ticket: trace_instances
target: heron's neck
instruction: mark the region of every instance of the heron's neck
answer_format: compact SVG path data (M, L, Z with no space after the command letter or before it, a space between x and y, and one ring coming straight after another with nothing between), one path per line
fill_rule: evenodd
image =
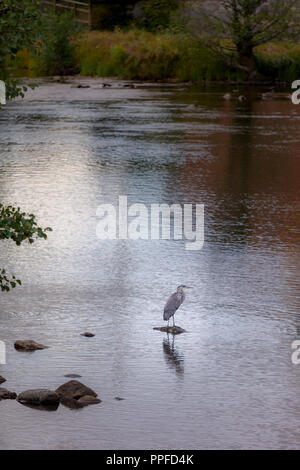
M185 293L183 289L181 288L180 287L177 291L177 293L181 298L185 298Z

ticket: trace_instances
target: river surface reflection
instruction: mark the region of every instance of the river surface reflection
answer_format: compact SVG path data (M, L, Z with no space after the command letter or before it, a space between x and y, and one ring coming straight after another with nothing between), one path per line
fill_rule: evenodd
M103 403L78 410L71 410L61 405L55 412L31 409L12 401L1 401L0 449L143 449L300 448L299 367L291 363L291 343L299 337L300 203L300 108L283 99L262 101L259 97L260 90L242 90L248 96L245 102L223 101L224 87L188 88L183 85L101 89L98 81L89 79L90 89L71 89L70 84L44 84L21 100L10 103L0 112L0 200L36 213L40 223L53 228L48 241L18 248L3 241L0 247L0 264L21 277L24 285L12 293L1 295L1 339L7 344L7 364L0 366L0 374L7 378L6 387L18 393L30 388L56 388L66 381L64 374L79 373L84 383L98 392ZM184 241L152 240L97 240L97 207L103 203L117 204L119 195L127 195L130 203L197 203L205 205L205 244L201 251L185 251ZM173 338L152 328L162 325L163 306L169 295L183 282L193 286L176 317L176 322L188 332ZM13 350L14 340L30 338L48 345L50 349L27 355ZM93 331L94 339L79 336L84 331Z

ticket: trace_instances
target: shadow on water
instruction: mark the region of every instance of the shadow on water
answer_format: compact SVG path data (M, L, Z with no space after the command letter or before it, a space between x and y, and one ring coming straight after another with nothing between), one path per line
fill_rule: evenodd
M174 371L177 377L183 378L184 372L184 356L182 352L175 346L175 335L171 335L167 334L167 336L163 340L163 351L165 360L170 370Z

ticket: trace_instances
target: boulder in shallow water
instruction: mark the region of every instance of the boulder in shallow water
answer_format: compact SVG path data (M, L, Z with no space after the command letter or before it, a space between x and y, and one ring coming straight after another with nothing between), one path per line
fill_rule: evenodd
M18 395L17 400L21 403L35 405L52 406L58 404L60 400L58 395L56 392L46 389L34 389L32 390L28 390L23 392Z
M16 350L29 352L31 351L40 350L48 348L48 346L43 345L36 342L32 340L17 340L14 344Z
M85 396L90 396L97 397L97 394L90 388L86 386L80 382L76 380L72 380L60 386L56 391L57 394L62 398L79 400L81 398Z
M1 400L10 399L15 399L17 398L17 394L14 392L12 392L4 388L1 388L0 386L0 402Z
M5 381L6 383L6 379L4 377L0 376L0 384L4 383Z
M71 409L81 408L88 405L93 404L100 403L101 401L93 390L80 382L76 380L72 380L60 386L56 391L60 398L62 404L66 406Z

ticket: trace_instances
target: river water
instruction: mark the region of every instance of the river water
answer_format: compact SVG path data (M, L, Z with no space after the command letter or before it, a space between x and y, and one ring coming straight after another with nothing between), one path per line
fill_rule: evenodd
M103 403L77 410L70 410L62 405L54 412L35 410L9 400L0 402L0 449L179 449L300 448L299 366L292 363L292 342L299 338L300 202L300 108L283 99L261 100L258 89L241 91L248 97L245 102L223 100L224 87L191 88L181 85L144 85L132 90L116 85L102 90L99 80L86 79L89 89L75 89L69 84L44 83L25 98L8 104L0 111L0 200L36 214L41 225L54 228L48 240L18 247L9 242L0 242L0 264L22 278L23 286L0 296L1 338L7 346L7 364L0 366L0 374L7 378L5 387L18 393L31 388L56 388L67 380L65 374L76 373L82 376L80 380L98 393ZM119 195L127 195L129 203L205 204L205 242L202 250L187 251L183 240L99 240L96 235L98 205L105 203L117 204ZM182 283L194 286L174 318L187 332L174 338L152 328L163 325L162 312L167 297ZM28 354L14 351L14 340L30 338L47 345L49 349ZM84 331L93 331L94 339L79 336Z

